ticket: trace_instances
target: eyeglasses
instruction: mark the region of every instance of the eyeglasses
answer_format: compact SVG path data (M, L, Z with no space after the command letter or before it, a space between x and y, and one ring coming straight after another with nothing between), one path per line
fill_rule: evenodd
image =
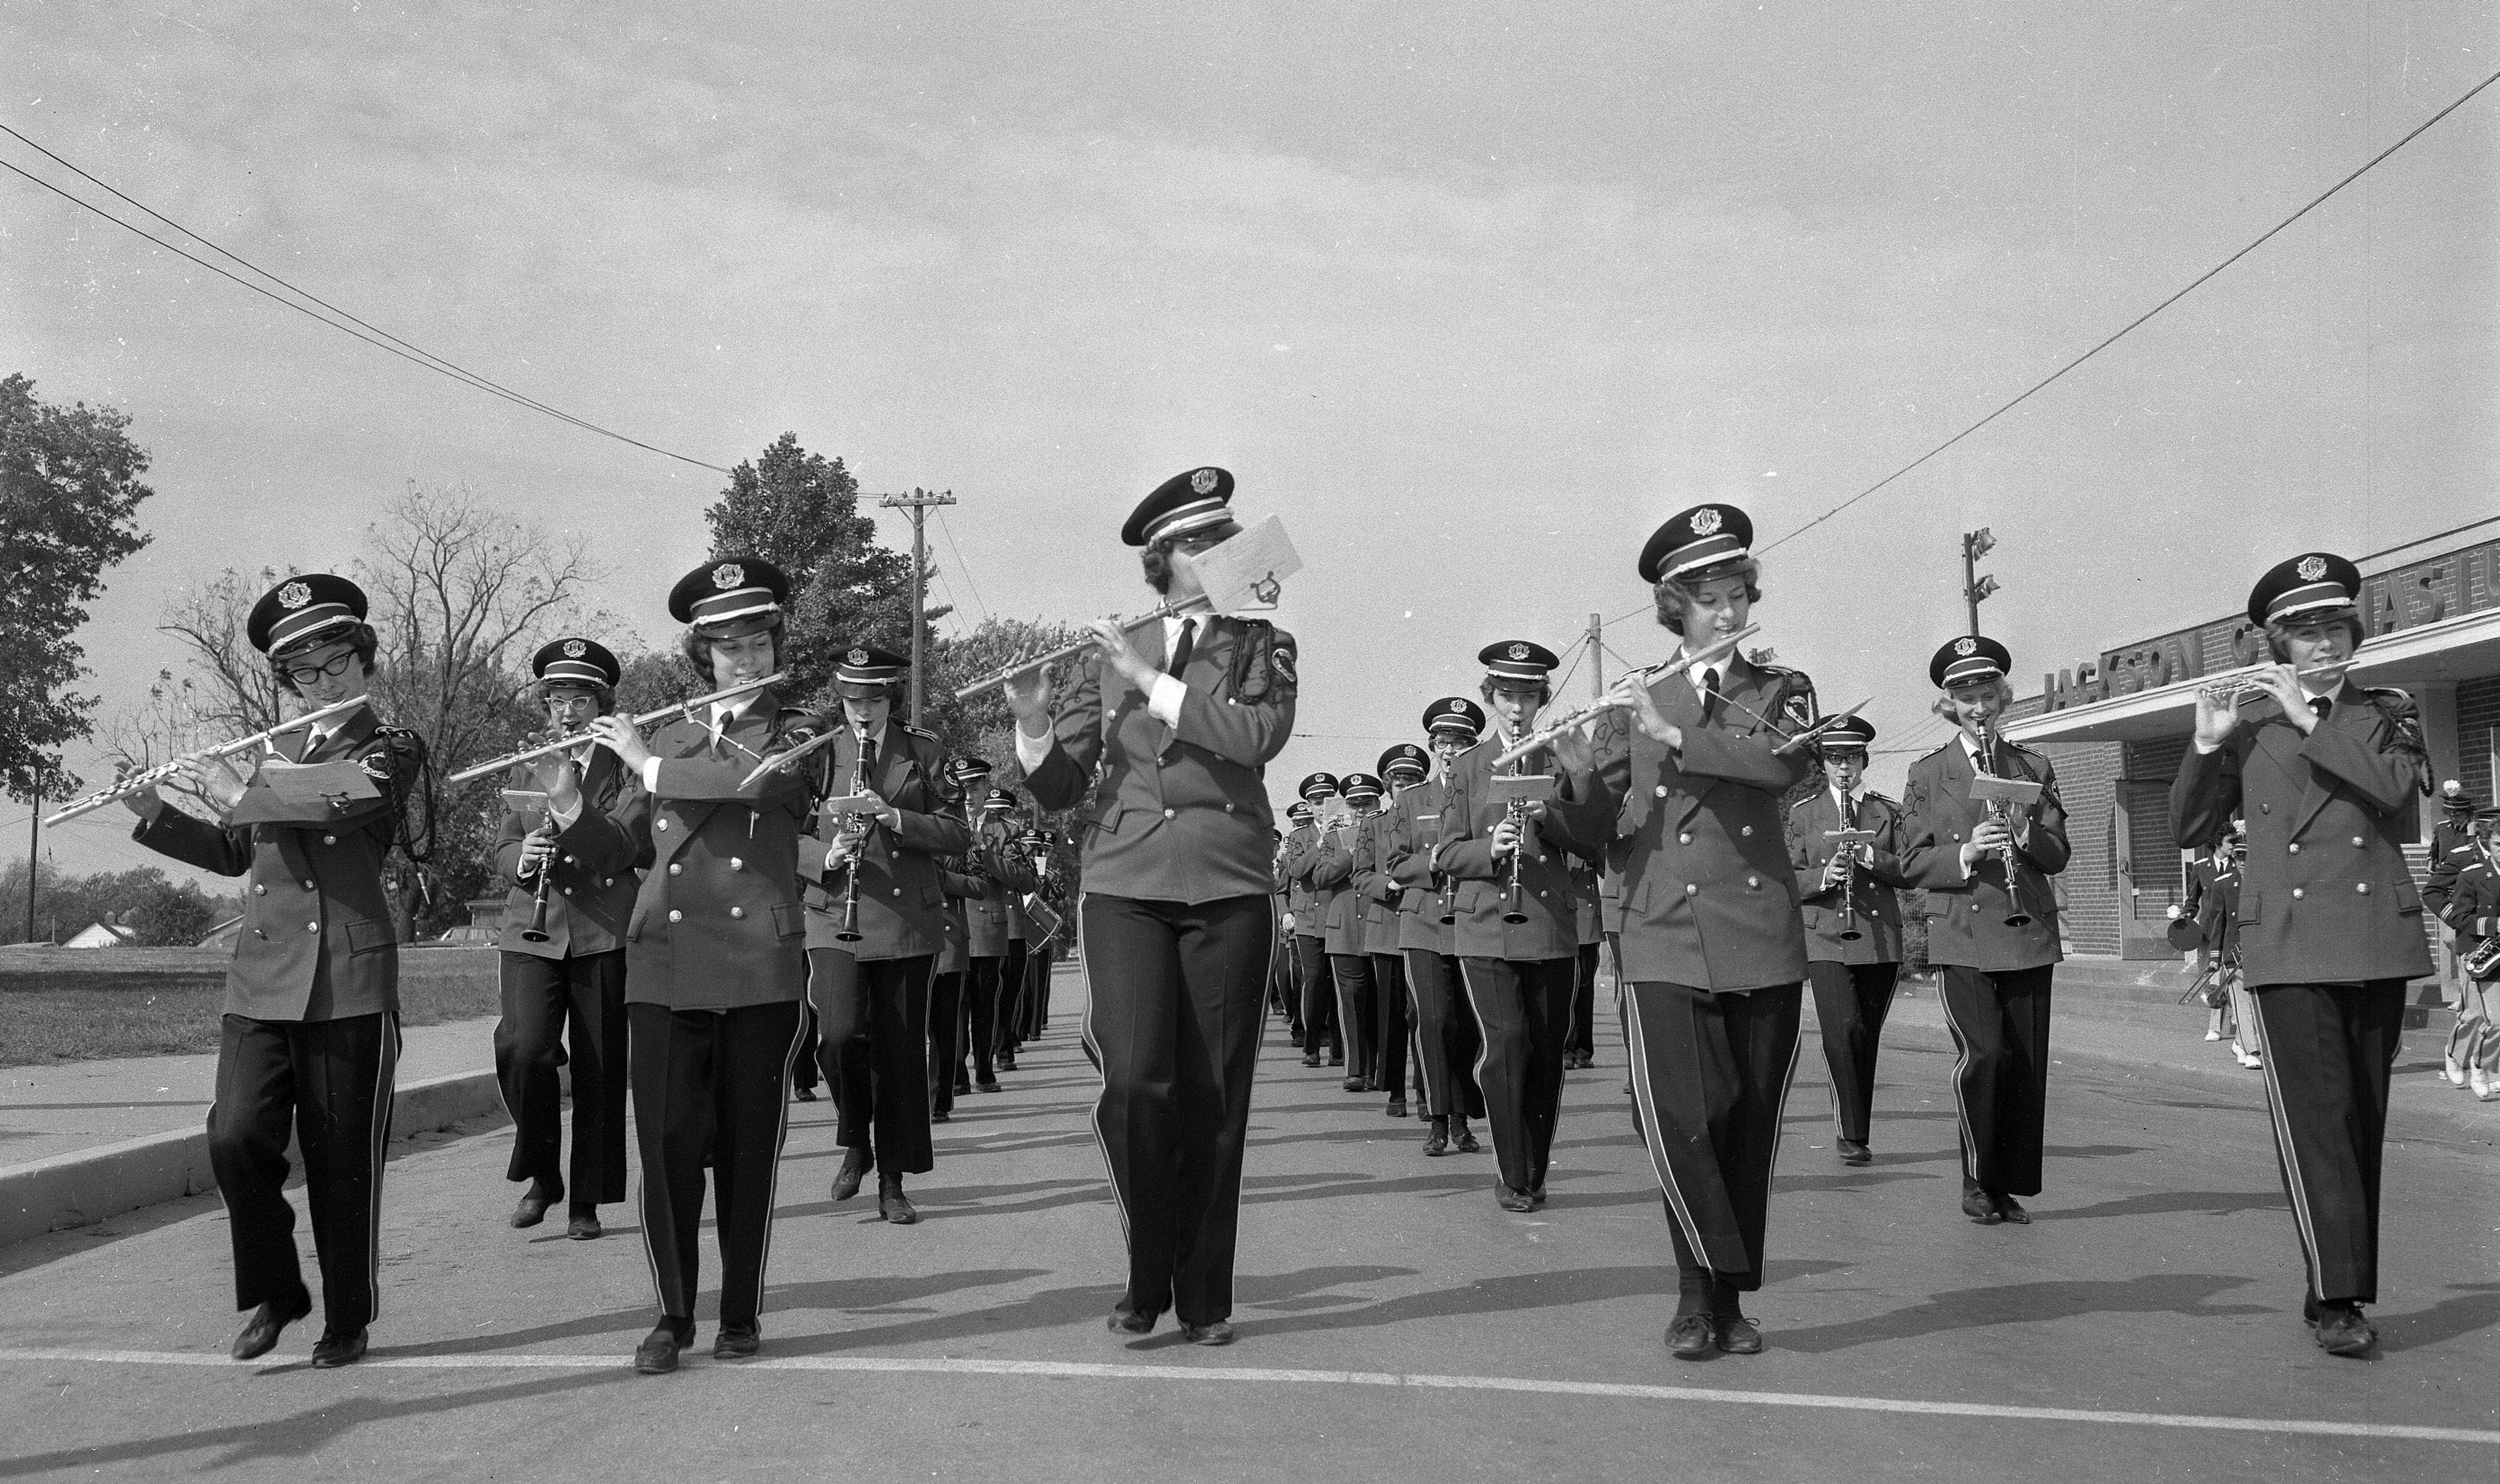
M312 684L322 679L341 676L356 657L356 651L351 648L342 652L328 663L317 667L287 667L284 672L288 679L299 686Z

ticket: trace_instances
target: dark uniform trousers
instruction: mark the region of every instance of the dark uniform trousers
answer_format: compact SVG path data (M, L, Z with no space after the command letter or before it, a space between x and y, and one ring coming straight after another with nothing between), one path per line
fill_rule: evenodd
M700 1234L707 1166L713 1171L716 1231L723 1269L718 1318L724 1327L750 1328L757 1323L786 1117L790 1069L803 1050L801 1002L789 1001L713 1010L677 1010L652 1002L628 1005L630 1075L642 1179L641 1212L645 1248L665 1317L691 1322L699 1287Z
M956 1073L961 1067L968 973L961 970L933 971L930 979L924 1051L928 1104L933 1111L952 1112Z
M1595 1048L1594 1013L1595 1009L1595 985L1599 960L1599 943L1592 942L1579 945L1572 1008L1572 1020L1565 1045L1565 1050L1593 1056Z
M2376 1303L2377 1240L2384 1141L2391 1062L2400 1047L2406 980L2390 978L2359 983L2265 985L2252 991L2266 1046L2263 1071L2276 1136L2279 1170L2295 1218L2314 1294L2321 1302Z
M318 1021L261 1020L229 1013L222 1017L216 1086L207 1130L213 1171L228 1212L238 1310L290 1301L304 1288L293 1232L296 1213L284 1196L290 1125L303 1154L327 1332L345 1336L366 1327L378 1312L378 1221L400 1040L397 1015L384 1012Z
M1965 966L1942 965L1941 999L1957 1055L1953 1082L1958 1110L1964 1179L1987 1191L2017 1196L2036 1196L2041 1188L2053 966L1990 973Z
M890 1175L933 1171L934 1151L929 1126L930 1066L928 1047L934 955L862 962L838 949L808 949L808 993L821 1017L820 1065L838 1108L840 1147L873 1152L875 1170Z
M1395 952L1371 952L1369 976L1373 989L1373 1029L1376 1039L1373 1060L1376 1083L1395 1102L1404 1101L1412 1027L1409 995L1403 969L1402 955Z
M1679 1264L1688 1273L1705 1268L1742 1293L1760 1288L1767 1208L1787 1095L1798 1051L1802 995L1795 983L1723 994L1671 982L1638 981L1628 984L1624 1000L1640 1124L1662 1191Z
M1299 959L1293 935L1285 935L1276 940L1270 951L1267 986L1271 1007L1284 1016L1288 1023L1292 1040L1299 1045L1303 1040L1301 1000L1299 980Z
M1460 959L1462 978L1483 1039L1475 1070L1503 1184L1523 1193L1543 1187L1562 1094L1562 1046L1568 1030L1576 959L1524 960L1464 956Z
M965 974L964 1030L957 1042L958 1049L946 1066L953 1083L959 1085L971 1081L996 1081L994 1061L998 1033L998 1015L1002 994L1000 981L1006 959L996 955L970 957ZM971 1076L966 1074L966 1057L970 1053Z
M1012 1055L1023 1039L1020 1021L1029 951L1025 940L1009 939L1006 954L1001 966L995 1011L994 1054Z
M1425 1114L1429 1117L1483 1117L1487 1105L1474 1071L1483 1040L1462 984L1457 959L1423 948L1404 949L1405 976L1410 990L1416 1025L1417 1064L1424 1082Z
M1301 991L1301 1020L1306 1054L1321 1050L1317 1042L1324 1039L1329 1055L1341 1061L1345 1054L1344 1034L1336 1008L1336 998L1332 967L1321 937L1297 933L1292 941L1299 961Z
M1337 1024L1344 1048L1348 1077L1370 1083L1377 1065L1376 1011L1371 976L1371 960L1367 954L1329 953L1327 957L1336 996Z
M1019 1039L1038 1039L1047 1025L1050 990L1058 950L1053 946L1027 953L1025 969L1026 981L1022 1003L1023 1021Z
M1829 1079L1832 1111L1840 1138L1865 1143L1870 1137L1872 1100L1881 1034L1893 998L1899 966L1895 963L1848 964L1818 959L1807 965Z
M584 1204L622 1202L627 1196L625 949L553 959L513 951L501 954L501 1018L492 1037L499 1088L515 1128L507 1179L565 1187L572 1202ZM562 1154L562 1087L558 1068L570 1065L575 1134L568 1180Z
M1208 1324L1231 1316L1242 1165L1255 1069L1263 1031L1265 955L1274 931L1272 900L1265 895L1224 898L1195 905L1086 894L1078 908L1088 997L1083 1035L1105 1079L1093 1116L1122 1214L1131 1263L1125 1307L1149 1316L1173 1307L1184 1322Z

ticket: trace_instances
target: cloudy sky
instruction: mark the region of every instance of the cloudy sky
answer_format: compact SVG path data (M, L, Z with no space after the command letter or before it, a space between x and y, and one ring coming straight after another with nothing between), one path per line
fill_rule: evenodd
M2048 393L1881 493L1785 541L2212 267L2500 66L2493 4L1590 4L670 6L0 3L11 51L0 119L185 224L397 334L567 411L712 465L750 457L783 430L850 464L868 489L952 488L937 556L964 611L1083 616L1142 606L1118 520L1157 481L1201 462L1234 469L1245 511L1280 513L1308 562L1283 615L1304 650L1303 731L1273 773L1367 768L1438 693L1473 689L1477 647L1515 635L1564 647L1595 610L1632 661L1666 652L1631 566L1651 528L1699 499L1744 506L1768 545L1763 636L1836 707L1871 693L1886 744L1924 741L1924 657L1959 628L1957 533L1991 526L2002 592L1983 613L2026 675L2236 607L2256 570L2300 545L2371 552L2489 511L2493 500L2499 86ZM84 637L108 710L130 704L177 651L152 628L168 595L226 566L339 567L408 481L453 486L591 538L613 574L598 598L662 642L666 584L702 556L718 475L583 434L353 344L24 183L0 176L0 351L48 397L121 407L153 458L152 546L118 570ZM55 859L79 871L145 858L107 818L60 832ZM70 180L0 137L0 159Z

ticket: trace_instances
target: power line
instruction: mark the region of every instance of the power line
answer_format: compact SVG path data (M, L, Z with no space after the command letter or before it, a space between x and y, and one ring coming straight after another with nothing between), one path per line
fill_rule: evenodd
M509 387L413 345L261 268L92 175L3 123L0 130L95 185L253 273L339 317L335 320L196 255L13 163L0 160L1 167L165 249L334 329L434 373L582 430L706 470L726 474L731 471L603 427Z
M2012 399L1898 470L1811 520L1786 534L1760 550L1770 551L1887 487L1982 429L2074 370L2217 276L2300 219L2500 80L2500 72L2495 72L2312 200L2202 275Z
M942 506L938 511L941 531L958 564L958 569L965 574L968 585L984 619L990 616L986 603L982 600L969 565L964 559Z

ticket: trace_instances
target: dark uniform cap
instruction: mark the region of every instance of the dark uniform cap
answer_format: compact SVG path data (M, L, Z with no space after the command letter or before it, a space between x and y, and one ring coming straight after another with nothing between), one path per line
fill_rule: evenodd
M1966 635L1944 643L1932 656L1929 669L1931 682L1941 688L2002 678L2010 672L2011 662L2010 650L1996 641L1981 636Z
M1123 525L1120 538L1130 546L1143 546L1168 536L1181 535L1232 519L1228 506L1234 490L1234 477L1226 470L1206 465L1168 479L1140 503Z
M1379 773L1385 777L1393 777L1403 771L1421 778L1431 771L1431 756L1421 747L1409 742L1394 745L1382 753L1376 764Z
M1323 772L1308 775L1299 784L1298 792L1302 799L1315 802L1336 796L1340 787L1338 778L1334 775Z
M1862 717L1852 715L1840 719L1818 739L1816 744L1823 753L1863 754L1877 734L1874 725Z
M1426 709L1422 724L1428 733L1446 731L1464 732L1471 738L1481 736L1487 720L1481 707L1475 701L1464 697L1452 696L1438 699Z
M843 651L838 660L834 677L836 693L847 698L872 699L888 694L889 686L908 676L908 659L876 646L855 645Z
M362 622L368 611L368 602L363 590L347 578L328 574L308 574L291 577L269 591L254 605L247 618L247 635L253 647L273 656L313 641L318 636Z
M2286 561L2269 570L2253 587L2246 611L2251 622L2256 626L2353 608L2361 585L2361 576L2354 563L2334 554L2313 552Z
M1299 822L1306 822L1313 816L1313 810L1310 805L1297 800L1287 808L1286 813L1288 817Z
M2465 791L2458 780L2451 779L2441 783L2440 794L2442 808L2451 810L2466 810L2474 808L2477 801Z
M1344 775L1342 791L1348 800L1365 797L1376 799L1383 794L1383 785L1380 779L1369 775L1357 773Z
M1712 503L1696 506L1670 518L1654 532L1641 551L1638 568L1641 580L1651 584L1726 563L1746 559L1754 534L1749 517L1735 506Z
M612 690L621 680L621 664L609 650L596 642L577 637L569 637L549 643L536 651L532 660L533 675L544 686L593 686Z
M970 756L954 758L947 766L946 775L949 780L961 786L990 776L994 767L985 759Z
M983 803L984 812L1012 810L1018 804L1018 797L1013 791L1003 788L993 788Z
M1562 663L1554 651L1532 642L1513 640L1495 643L1480 650L1478 658L1493 678L1533 681L1543 681Z
M707 562L686 575L671 590L668 611L678 621L707 630L739 620L777 613L788 599L789 583L786 576L771 563L754 557L728 557ZM756 631L750 627L738 630L740 634Z

